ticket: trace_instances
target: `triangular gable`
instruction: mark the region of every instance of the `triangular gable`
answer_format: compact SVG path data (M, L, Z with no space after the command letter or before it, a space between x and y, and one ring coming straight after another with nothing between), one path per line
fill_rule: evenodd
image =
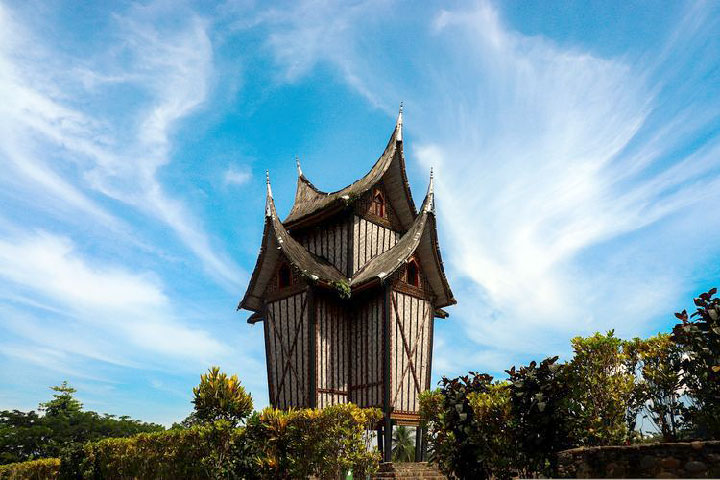
M431 176L430 186L421 210L414 223L393 248L375 257L353 276L350 282L352 290L357 289L374 282L380 282L396 273L414 254L418 257L428 281L430 287L436 298L436 308L442 308L456 303L444 273L444 268L440 254L434 211L434 196Z

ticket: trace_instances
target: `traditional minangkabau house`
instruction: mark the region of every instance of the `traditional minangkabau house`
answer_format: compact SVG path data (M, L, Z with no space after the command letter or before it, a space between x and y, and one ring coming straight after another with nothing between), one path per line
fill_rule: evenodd
M419 211L415 207L407 180L403 151L401 107L395 129L384 151L365 177L338 191L330 193L321 192L303 175L299 165L295 201L288 216L281 222L277 214L268 177L265 222L261 248L248 288L238 308L253 311L248 323L263 322L270 401L275 408L302 407L323 407L334 404L352 402L362 407L379 407L386 417L379 427L379 445L389 461L392 424L419 425L419 393L430 388L434 318L448 317L443 308L456 303L445 276L437 237L432 171L426 196Z

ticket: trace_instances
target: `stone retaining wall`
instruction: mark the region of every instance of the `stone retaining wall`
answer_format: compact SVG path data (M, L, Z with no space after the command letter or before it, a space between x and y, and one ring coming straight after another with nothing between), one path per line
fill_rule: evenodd
M558 476L562 478L720 478L720 440L703 442L646 444L623 446L607 446L571 449L558 453Z
M438 471L436 467L429 465L425 462L409 462L405 463L400 462L396 463L381 463L378 472L373 476L373 480L379 480L402 479L408 480L412 479L435 480L447 480L447 477Z

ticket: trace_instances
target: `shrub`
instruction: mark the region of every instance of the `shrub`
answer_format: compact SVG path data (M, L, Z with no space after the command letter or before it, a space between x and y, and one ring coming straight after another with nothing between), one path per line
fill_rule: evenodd
M378 409L362 409L352 404L329 406L321 410L307 409L286 411L267 408L247 421L247 442L254 451L255 467L260 477L271 479L306 478L313 475L321 479L334 479L350 470L360 479L374 471L379 460L379 454L370 448L370 438L367 432L383 417Z
M511 393L506 382L489 385L486 392L474 392L469 394L468 399L474 418L473 424L474 428L471 435L474 439L474 443L481 448L480 460L485 462L494 479L508 479L512 478L517 465L518 450L516 445L515 430L515 420L512 415L512 409L510 399Z
M568 377L571 386L570 397L570 407L573 413L571 434L578 444L586 446L620 444L625 440L627 432L626 415L634 388L634 375L626 368L626 355L622 349L623 341L615 336L611 329L606 336L599 333L586 338L576 337L571 341L575 355L569 365Z
M490 392L493 378L489 375L470 372L470 374L453 379L442 377L440 390L421 395L421 415L423 426L427 428L434 459L442 471L449 475L461 478L489 478L492 473L492 452L488 449L491 439L480 429L471 405L470 400L472 394L486 394Z
M61 461L57 458L42 459L4 465L0 465L0 480L54 480L58 478L58 473Z
M238 379L237 375L228 376L217 367L213 367L205 374L201 375L201 381L199 385L193 388L194 397L193 402L195 409L193 417L200 422L211 422L219 420L229 421L234 425L241 423L253 410L252 396L246 392Z
M637 379L632 402L634 406L629 410L628 419L629 427L633 430L636 417L640 412L653 423L665 442L677 441L678 434L683 428L682 412L684 408L680 399L682 350L668 334L661 334L647 339L636 338L626 343L625 350L628 356L628 364L630 369L636 373Z
M561 450L572 447L568 430L569 420L572 416L568 403L569 388L566 375L566 365L557 363L558 356L542 360L539 365L534 361L527 366L508 369L511 413L514 423L514 434L518 452L516 460L518 469L524 477L541 475L550 476L555 473L556 453Z
M189 479L254 478L250 459L244 441L244 429L235 429L226 421L218 421L206 425L157 433L140 434L130 438L106 439L67 450L62 459L60 475L61 480L89 479L117 480L132 479L171 479L180 478Z
M713 288L693 300L698 309L689 317L686 311L674 314L683 322L674 327L672 339L683 348L682 375L682 384L692 403L686 411L686 416L694 431L695 435L708 438L720 438L720 298L714 297L717 292L717 288Z

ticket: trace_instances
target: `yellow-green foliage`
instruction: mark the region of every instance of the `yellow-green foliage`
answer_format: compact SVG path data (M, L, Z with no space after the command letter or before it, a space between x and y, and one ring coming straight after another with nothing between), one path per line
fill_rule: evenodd
M644 412L646 417L653 422L662 435L664 440L670 442L676 440L682 421L682 414L683 406L678 393L682 389L681 366L683 353L681 347L674 342L669 334L660 334L646 339L636 338L626 343L624 350L629 357L629 363L639 376L635 391L635 407L631 413L637 416L637 412Z
M484 443L487 461L492 467L494 477L499 479L512 477L513 460L517 452L514 442L512 408L510 398L511 393L506 382L500 382L488 386L487 392L473 392L467 396L474 415L476 428L483 432Z
M60 465L60 460L56 458L41 459L4 465L0 465L0 480L54 480L58 478L58 473Z
M259 475L263 478L307 478L312 475L321 479L335 479L349 470L353 471L356 478L363 478L374 470L379 460L378 452L369 450L370 437L366 434L382 416L378 409L362 409L352 404L329 406L321 410L305 409L284 411L266 407L258 416L249 420L247 426L247 442L255 452L255 464Z
M206 374L201 375L201 381L199 385L193 388L195 411L196 418L203 421L227 420L237 424L251 413L253 409L252 396L246 392L238 379L237 375L228 376L217 367L213 366Z
M627 356L623 348L623 341L615 336L611 329L606 336L599 333L589 337L577 337L571 340L574 356L569 365L571 382L571 401L576 414L574 432L579 443L583 445L605 445L622 443L627 435L626 414L635 384L635 375L626 368Z
M242 450L244 429L232 428L229 422L218 421L207 425L158 433L142 434L129 438L107 439L85 445L79 463L74 470L87 479L100 478L107 480L146 479L201 479L224 478L231 472L236 469L234 464L243 459L239 457L237 450Z
M234 428L232 422L223 420L159 433L141 434L129 438L107 439L83 445L63 456L60 479L147 480L189 479L204 480L208 479L307 478L312 475L320 479L330 478L334 479L350 470L362 478L373 470L380 459L376 451L369 451L370 439L366 432L374 426L382 415L378 409L362 409L350 404L328 407L322 410L311 409L283 411L269 408L251 417L244 428Z

